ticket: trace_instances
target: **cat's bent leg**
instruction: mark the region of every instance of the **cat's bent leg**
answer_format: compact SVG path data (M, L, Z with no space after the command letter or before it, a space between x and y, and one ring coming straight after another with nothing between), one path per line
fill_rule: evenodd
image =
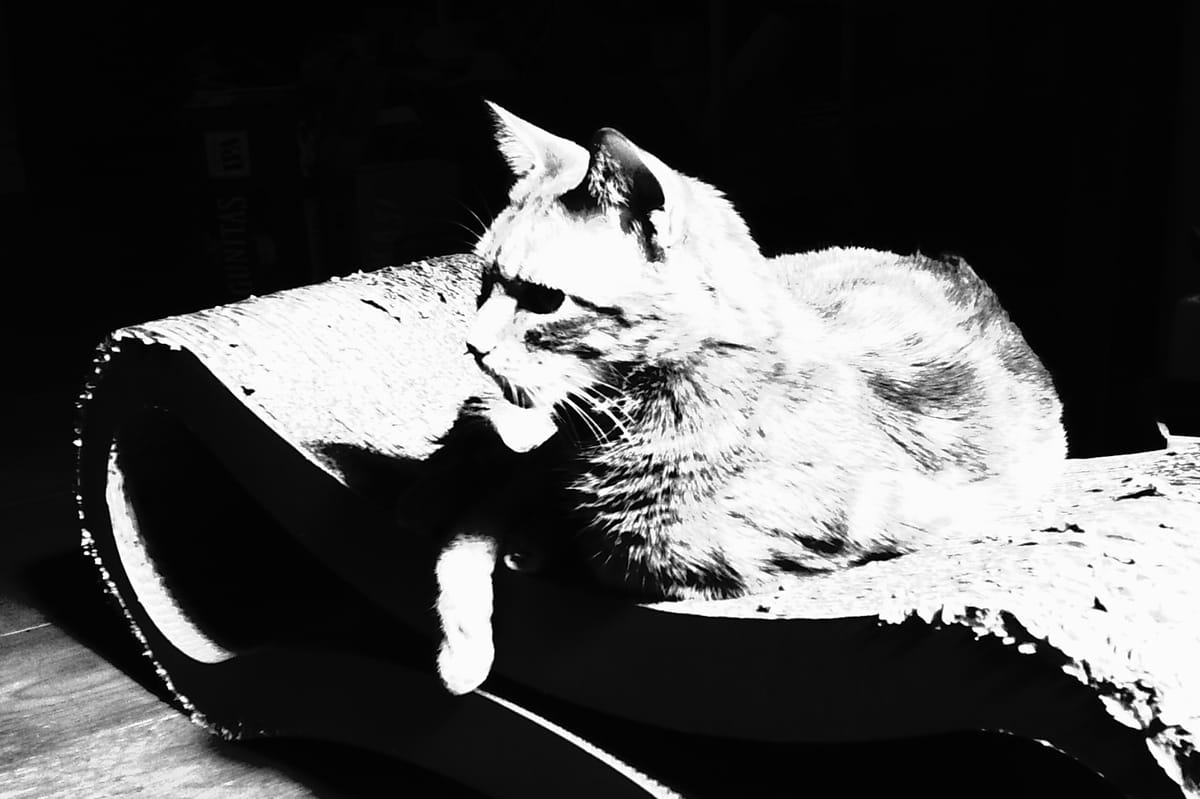
M494 658L492 632L493 592L492 577L499 551L496 537L470 529L454 534L440 552L435 569L438 593L436 606L443 635L437 659L438 672L447 689L454 694L464 694L474 690L488 677Z

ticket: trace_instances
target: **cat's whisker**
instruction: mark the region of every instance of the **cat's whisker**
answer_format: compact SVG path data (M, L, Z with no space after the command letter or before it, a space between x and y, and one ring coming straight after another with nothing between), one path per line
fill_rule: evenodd
M458 203L461 208L468 212L479 226L479 230L477 231L465 226L464 227L474 234L478 238L482 237L487 231L488 225L473 209L464 202L459 199Z
M586 387L583 387L572 391L569 395L575 407L578 409L579 413L587 418L594 428L602 431L603 429L594 415L595 404Z
M478 229L457 219L450 219L451 222L467 234L466 244L470 249L474 249L482 239L486 236L489 225L471 208L464 202L460 200L458 203L461 208L467 212L478 226Z
M593 413L598 410L610 419L616 422L610 413L606 413L605 409L600 407L588 393L585 389L582 396L580 398L582 407L595 427L601 431L600 436L601 441L607 444L612 438L612 431L604 425L603 426ZM619 422L616 427L620 428Z
M561 401L563 418L567 419L568 423L571 427L573 433L578 439L578 431L574 421L574 417L581 415L578 408L572 401L570 395L565 395Z
M572 439L580 440L579 432L570 413L566 413L557 403L550 406L550 413L556 424L560 422L564 423L569 428Z
M622 436L629 436L629 429L621 419L609 408L605 406L598 406L598 408L607 418L611 420L613 424Z
M475 211L468 207L467 210L478 223L480 227L479 236L481 237L487 232L488 225Z
M481 192L478 196L481 203L484 207L485 212L489 217L494 219L496 215L492 212L485 196ZM484 225L485 229L488 225Z
M596 412L602 415L611 425L611 427L621 434L627 436L629 433L629 429L622 420L612 409L602 402L590 401L589 405Z
M627 409L628 402L628 398L624 396L612 398L607 407L611 410L619 414L623 420L631 426L634 426L634 419Z
M623 410L623 406L628 397L628 395L626 391L612 384L602 380L595 380L589 388L597 397L603 397L605 402L612 408L620 411L626 420L632 424L632 418L628 413ZM594 386L611 391L611 397L607 393L602 395L594 390Z
M608 434L592 417L585 406L580 403L576 397L568 397L567 401L577 414L584 422L595 439L601 443L607 443L609 439Z
M593 379L591 385L609 389L618 397L622 397L626 396L626 392L622 389L615 385L606 381L597 379Z
M604 431L579 403L574 395L569 394L564 397L564 403L574 411L584 422L587 426L589 430L600 442L604 443L608 441L608 437Z
M559 403L550 404L550 412L553 419L557 422L561 421L567 426L573 439L577 441L582 441L584 437L575 421L574 416L582 417L589 432L596 433L596 428L578 406L572 402L569 396L564 396L561 402L567 407L561 407ZM544 404L539 396L538 404Z
M457 220L451 220L454 225L459 228L467 234L464 238L463 246L473 250L482 237L472 229Z
M632 423L632 419L617 407L614 400L606 398L589 388L585 388L581 390L590 401L589 404L610 419L623 435L629 436L629 429L624 422ZM618 416L616 411L620 411L621 415L625 417L624 421Z
M454 225L471 236L476 240L480 237L479 233L467 225L457 220L450 220Z

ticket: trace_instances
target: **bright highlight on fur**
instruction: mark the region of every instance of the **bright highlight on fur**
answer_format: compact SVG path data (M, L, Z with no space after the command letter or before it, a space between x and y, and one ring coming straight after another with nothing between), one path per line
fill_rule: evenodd
M1035 500L1057 475L1066 452L1059 403L1050 377L985 283L966 263L846 248L765 260L738 214L718 190L673 170L613 129L600 129L587 147L561 139L492 104L500 151L518 178L507 206L477 243L476 253L488 263L467 346L502 396L476 406L519 461L515 471L544 469L549 492L538 509L473 513L471 524L454 524L438 572L445 640L438 669L453 692L474 689L491 665L491 573L508 530L529 524L529 514L562 510L563 530L601 583L643 598L724 597L772 589L783 579L895 557L936 538L969 533L1003 511Z

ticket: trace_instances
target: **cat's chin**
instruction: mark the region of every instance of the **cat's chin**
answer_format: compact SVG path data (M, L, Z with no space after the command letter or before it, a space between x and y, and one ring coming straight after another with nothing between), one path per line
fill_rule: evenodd
M539 446L550 438L557 430L550 407L523 408L506 401L499 401L492 404L488 413L488 418L506 446L513 451L520 453L527 452Z

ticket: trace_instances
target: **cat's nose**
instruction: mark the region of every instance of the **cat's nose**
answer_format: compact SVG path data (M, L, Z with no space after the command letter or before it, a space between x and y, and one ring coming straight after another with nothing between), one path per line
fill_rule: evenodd
M494 292L479 309L468 331L466 338L468 350L479 362L491 352L502 338L507 327L511 323L516 307L515 299Z

